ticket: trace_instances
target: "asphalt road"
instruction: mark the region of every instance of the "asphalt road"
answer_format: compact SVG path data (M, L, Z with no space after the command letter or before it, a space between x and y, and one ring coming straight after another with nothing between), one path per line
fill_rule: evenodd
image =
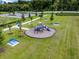
M0 16L5 17L10 17L17 18L21 18L22 14L20 13L15 13L15 15L9 14L0 14ZM27 17L30 15L28 13L23 15L25 15L25 17ZM31 16L34 16L36 14L31 14Z

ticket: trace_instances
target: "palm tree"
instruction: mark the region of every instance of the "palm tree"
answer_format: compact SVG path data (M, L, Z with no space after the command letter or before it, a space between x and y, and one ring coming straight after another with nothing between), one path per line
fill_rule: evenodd
M36 9L35 16L38 16L37 10Z
M25 20L25 16L23 12L21 18L24 22Z
M19 28L19 32L18 36L21 37L23 37L22 25L21 21L19 20L17 21L17 25Z
M51 25L52 23L52 22L54 19L53 12L50 17Z
M32 21L32 17L30 13L29 12L29 17L31 21L31 26L33 26Z
M18 23L19 30L22 31L22 26L21 21L16 22Z

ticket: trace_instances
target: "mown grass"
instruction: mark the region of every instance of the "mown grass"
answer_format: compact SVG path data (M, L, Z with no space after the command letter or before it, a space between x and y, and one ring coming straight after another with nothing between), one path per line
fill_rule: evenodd
M0 14L7 14L9 12L0 12Z
M5 24L13 22L17 22L19 20L24 21L20 18L16 18L8 17L0 17L0 25L3 24ZM26 16L25 21L29 21L30 19L31 18L27 17ZM33 19L37 17L38 16L32 16Z
M79 59L79 29L78 31L79 27L79 16L54 16L54 18L53 22L58 22L61 24L58 26L54 26L50 24L51 21L50 20L46 21L43 19L36 21L33 22L34 27L39 21L40 21L44 23L46 25L52 28L56 29L56 34L53 36L49 38L41 39L31 38L23 34L23 36L24 37L18 37L19 34L22 34L22 33L15 29L16 30L12 30L13 34L11 35L8 34L8 31L3 34L5 39L4 42L4 44L5 52L1 53L0 55L0 59ZM6 44L10 38L15 38L21 43L17 45L18 46L12 47L11 47ZM24 27L28 27L30 26L24 25ZM45 16L49 18L51 16Z
M58 13L55 15L66 16L79 16L79 13Z

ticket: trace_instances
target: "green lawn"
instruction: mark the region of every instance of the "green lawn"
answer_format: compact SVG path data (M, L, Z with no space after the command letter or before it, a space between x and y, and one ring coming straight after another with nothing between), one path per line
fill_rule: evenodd
M28 17L26 17L24 21L22 21L22 19L18 18L6 17L0 17L0 25L6 24L5 25L5 26L1 28L7 28L8 26L6 25L10 24L10 26L16 25L16 23L19 19L20 20L23 22L26 22L32 20ZM38 17L39 16L32 16L32 19L34 19Z
M22 19L9 17L0 17L0 25L3 24L5 24L18 21L18 20L22 20ZM29 21L31 19L27 17L26 17L25 21ZM38 17L36 16L32 16L33 19Z
M31 38L23 34L23 37L18 37L19 34L22 34L17 30L12 30L13 34L11 35L10 35L7 33L8 31L3 34L5 39L4 42L4 47L5 51L4 52L0 54L0 59L79 59L79 16L54 16L54 18L55 18L53 22L58 22L61 24L58 26L54 26L50 24L50 21L45 21L44 19L33 22L33 26L34 26L40 21L45 23L43 24L45 24L50 27L56 29L56 34L53 36L49 38L41 39L39 39ZM15 38L21 43L19 44L18 45L14 47L9 47L11 46L6 45L7 41L11 38ZM29 26L25 25L24 26L24 27L28 27L30 28ZM49 16L45 16L48 17L49 19Z
M0 12L0 14L7 14L9 12Z
M14 18L6 17L0 17L0 25L3 24L4 24L16 21L18 20L18 18Z

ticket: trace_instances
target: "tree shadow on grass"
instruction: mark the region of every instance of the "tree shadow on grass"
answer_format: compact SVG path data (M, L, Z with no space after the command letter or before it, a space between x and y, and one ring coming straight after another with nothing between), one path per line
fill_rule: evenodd
M8 35L12 35L14 33L10 32L9 31Z
M24 31L19 31L18 36L19 38L23 38L24 36Z
M3 53L5 50L3 47L0 47L0 53Z

